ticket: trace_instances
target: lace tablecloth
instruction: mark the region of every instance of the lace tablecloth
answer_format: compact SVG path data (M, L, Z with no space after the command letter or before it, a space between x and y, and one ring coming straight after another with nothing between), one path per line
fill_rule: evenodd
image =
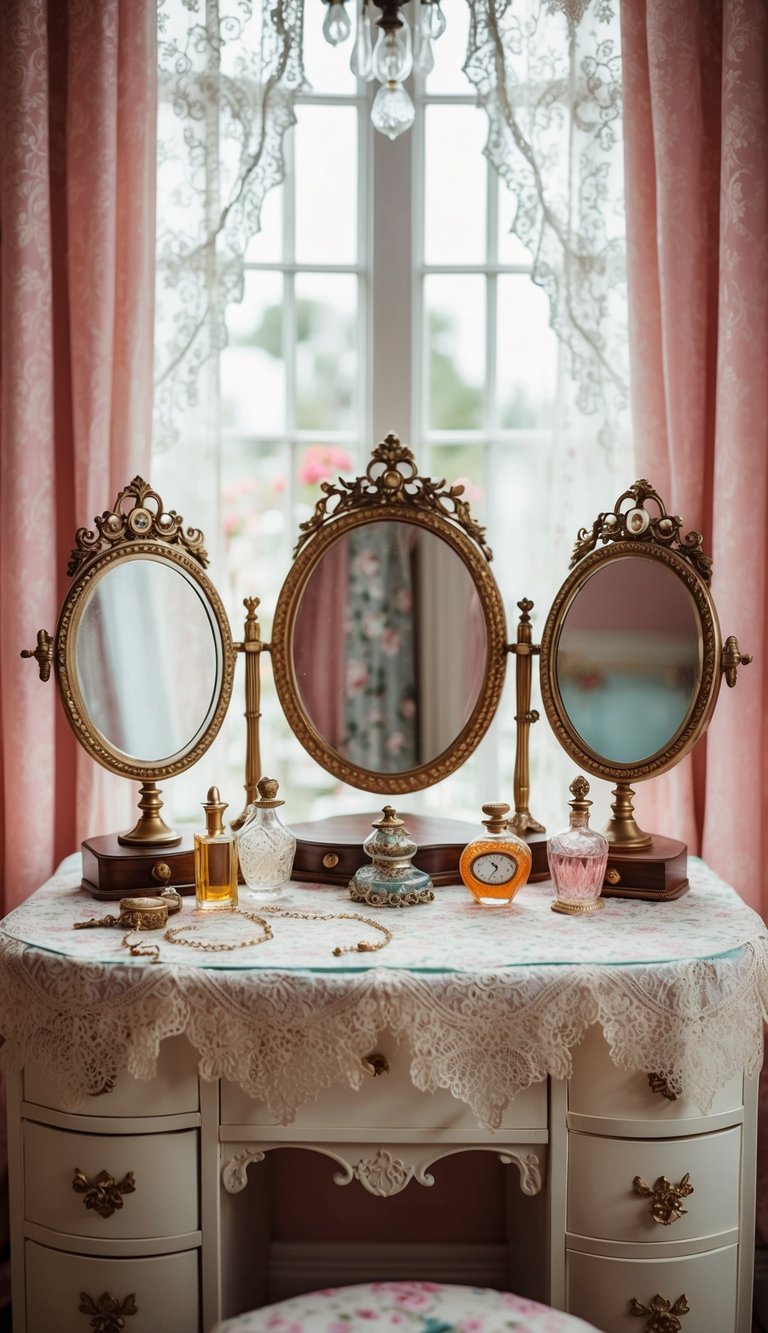
M479 908L461 887L437 889L436 903L398 911L360 912L392 930L393 940L376 953L333 954L334 947L381 939L380 932L358 919L305 920L271 917L272 940L228 953L206 953L166 941L160 931L140 937L161 945L158 963L128 956L119 930L75 931L72 923L119 908L95 902L79 889L79 858L69 858L56 875L0 926L0 1069L16 1069L33 1060L59 1085L65 1104L75 1107L124 1069L141 1079L154 1076L160 1041L183 1032L198 1053L202 1077L232 1079L285 1123L322 1088L337 1083L359 1086L365 1076L360 1062L385 1027L411 1046L411 1081L424 1092L443 1087L470 1105L481 1124L493 1129L518 1091L548 1076L569 1077L572 1050L591 1024L600 1024L617 1067L658 1073L705 1111L719 1088L741 1068L754 1075L762 1059L763 1019L768 1009L768 929L701 861L691 860L691 894L666 905L613 899L594 917L572 918L550 912L551 885L527 885L510 908ZM196 914L192 899L170 924L194 926L187 939L252 939L261 929L247 918ZM356 913L344 889L292 884L281 901L291 912Z

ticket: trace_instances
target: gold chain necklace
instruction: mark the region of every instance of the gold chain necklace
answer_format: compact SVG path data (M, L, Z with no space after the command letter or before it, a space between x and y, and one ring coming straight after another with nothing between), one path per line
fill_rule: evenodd
M164 937L167 941L206 952L220 952L257 946L273 938L273 933L269 923L264 917L268 914L289 919L326 921L337 920L352 920L360 922L379 932L383 938L372 943L364 940L348 946L336 946L331 952L337 957L346 953L378 951L390 943L394 933L382 923L353 912L321 913L292 911L277 905L261 907L260 913L251 913L239 908L230 909L231 914L241 916L261 926L263 932L260 936L237 942L213 943L198 939L180 939L181 934L200 928L197 924L171 927L165 931Z

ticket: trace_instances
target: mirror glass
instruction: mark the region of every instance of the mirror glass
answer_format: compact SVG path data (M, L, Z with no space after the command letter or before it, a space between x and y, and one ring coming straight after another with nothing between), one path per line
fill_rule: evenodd
M586 747L610 763L637 764L666 748L686 720L701 678L701 637L697 607L684 583L671 568L654 559L625 557L605 561L578 590L565 617L556 648L555 670L559 692L570 724Z
M139 762L159 763L186 752L207 725L216 707L222 676L223 648L220 631L200 588L181 569L160 560L145 558L119 561L107 568L86 596L77 626L74 659L75 681L92 725L110 747ZM176 646L177 651L168 653L168 642Z
M484 614L472 574L454 548L434 532L400 520L376 520L345 532L325 550L303 588L295 616L292 647L292 667L303 710L316 731L343 759L362 768L388 774L403 773L434 760L454 742L473 713L484 683L487 663L487 635Z

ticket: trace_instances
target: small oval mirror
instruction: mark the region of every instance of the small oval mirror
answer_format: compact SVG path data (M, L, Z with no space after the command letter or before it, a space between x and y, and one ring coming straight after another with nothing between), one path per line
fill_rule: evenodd
M182 759L206 729L215 710L222 677L224 654L221 630L200 588L184 570L155 557L115 562L88 586L75 624L72 687L79 694L84 712L105 746L128 761L142 764L165 765ZM194 664L194 670L178 671L168 647L173 644L183 645L184 660Z
M685 725L701 678L701 621L692 596L676 572L666 564L624 556L602 564L577 589L566 612L557 640L554 669L564 714L585 747L611 764L635 764L647 762L666 749Z

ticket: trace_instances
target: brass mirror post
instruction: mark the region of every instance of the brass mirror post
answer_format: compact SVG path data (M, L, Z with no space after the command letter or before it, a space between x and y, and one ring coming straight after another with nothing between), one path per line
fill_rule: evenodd
M529 740L530 726L540 719L538 710L531 710L532 656L540 653L539 645L532 644L532 629L530 614L534 604L530 599L526 598L517 603L521 613L518 624L516 642L508 645L508 650L516 657L516 754L513 786L515 811L508 821L510 828L523 836L526 832L545 833L544 826L534 819L529 811L530 787L529 758Z
M638 850L650 847L653 840L650 834L640 829L636 822L634 815L633 798L634 794L632 786L627 782L619 781L613 791L614 800L611 805L612 815L607 825L602 831L610 846L618 848Z
M245 597L243 601L247 614L244 624L243 641L233 645L235 651L245 653L245 701L246 737L245 784L246 799L244 808L240 815L231 822L231 827L236 830L240 828L245 820L247 808L258 797L257 784L261 774L259 723L261 715L260 708L260 653L269 651L269 645L261 642L259 622L255 613L261 601L256 597Z
M181 834L170 828L163 819L160 813L163 804L157 784L153 780L140 784L140 799L137 806L142 812L137 822L132 829L117 835L117 841L122 845L131 846L136 845L175 846L181 842Z

